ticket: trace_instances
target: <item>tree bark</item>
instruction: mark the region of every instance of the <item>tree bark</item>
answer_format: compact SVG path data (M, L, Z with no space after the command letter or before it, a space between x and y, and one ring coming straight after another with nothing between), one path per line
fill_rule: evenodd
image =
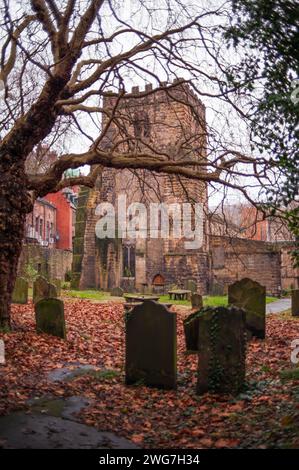
M26 189L26 180L24 170L24 164L6 153L4 155L0 153L0 328L10 328L11 324L10 319L10 308L13 289L17 273L18 262L22 247L22 243L24 234L24 228L26 213L30 211L32 207L31 200Z

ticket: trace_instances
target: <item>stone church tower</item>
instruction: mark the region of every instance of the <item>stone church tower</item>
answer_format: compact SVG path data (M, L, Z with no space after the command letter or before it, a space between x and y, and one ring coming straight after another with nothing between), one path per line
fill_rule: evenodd
M110 202L117 209L119 195L126 196L128 206L133 202L143 203L148 208L150 203L165 204L201 203L205 210L207 206L207 189L205 183L186 178L143 170L119 170L106 168L98 179L95 188L91 190L83 188L79 195L74 246L73 271L73 287L85 288L97 288L105 290L120 286L127 290L163 290L172 285L184 286L188 279L196 282L199 292L207 293L209 275L208 246L205 225L205 216L203 222L203 245L197 249L187 249L185 243L186 239L173 238L173 218L169 218L170 238L151 238L148 227L146 237L134 239L129 237L109 239L100 239L95 236L95 229L99 217L94 209L102 202ZM206 146L205 107L187 83L177 80L170 86L154 89L148 84L142 92L136 86L119 101L119 95L110 94L104 99L103 107L105 111L102 126L107 131L100 145L106 149L112 148L116 152L134 159L134 153L141 152L149 156L153 153L165 155L172 161L189 160L201 161L205 172ZM115 112L115 118L111 122L110 115Z

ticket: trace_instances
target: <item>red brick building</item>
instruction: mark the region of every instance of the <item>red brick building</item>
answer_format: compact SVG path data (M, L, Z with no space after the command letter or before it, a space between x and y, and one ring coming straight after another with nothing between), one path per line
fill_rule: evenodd
M74 232L74 227L77 193L68 188L57 193L49 194L45 197L36 200L32 213L28 214L26 221L25 234L26 240L30 242L34 242L46 247L72 251L72 240Z
M64 190L56 193L49 194L44 198L56 208L56 248L66 250L72 250L72 241L74 233L75 214L76 208L75 204L77 196L72 190L68 188Z
M33 211L29 214L28 214L26 219L25 236L28 241L34 241L38 243L43 246L55 247L56 243L56 235L57 231L56 220L56 207L49 201L44 198L40 198L35 201Z

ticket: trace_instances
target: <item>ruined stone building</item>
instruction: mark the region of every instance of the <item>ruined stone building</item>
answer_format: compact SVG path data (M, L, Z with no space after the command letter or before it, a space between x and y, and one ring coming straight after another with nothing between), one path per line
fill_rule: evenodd
M250 277L266 286L267 292L276 295L285 287L290 287L298 282L298 272L291 269L290 256L287 262L289 269L282 267L281 248L275 244L218 234L210 230L210 222L207 216L207 188L204 182L161 173L154 173L149 170L119 169L106 168L98 179L93 189L82 188L79 194L76 218L76 231L74 240L72 286L79 289L96 288L107 290L119 286L127 290L165 290L172 285L185 286L188 280L193 280L201 294L211 293L220 294L226 292L228 284L244 277ZM151 153L167 155L171 161L197 160L205 171L207 137L206 132L205 107L187 84L176 81L171 88L154 89L149 85L142 91L135 87L120 100L118 95L109 94L103 102L104 114L102 126L105 131L101 144L106 150L111 148L126 158L134 158L134 152L141 151L148 156L149 162ZM144 203L148 208L151 203L183 204L188 202L201 203L204 209L202 218L203 238L200 248L191 249L185 244L186 238L174 238L174 220L170 216L170 238L151 238L148 226L146 236L133 239L116 231L115 237L103 239L96 237L95 232L102 215L96 209L99 203L111 203L116 211L116 216L123 215L124 209L118 208L118 195L126 196L127 207L133 202ZM113 111L114 119L110 119Z

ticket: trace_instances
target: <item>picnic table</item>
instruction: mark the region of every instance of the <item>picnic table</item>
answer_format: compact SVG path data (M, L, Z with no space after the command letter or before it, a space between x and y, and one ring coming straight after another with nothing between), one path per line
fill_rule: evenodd
M179 300L188 300L189 297L190 299L191 294L191 290L176 289L174 290L168 291L168 292L170 299Z
M143 295L135 294L137 295L131 294L125 294L124 297L127 303L141 302L141 303L145 301L146 300L158 301L160 297L158 296L147 295Z

